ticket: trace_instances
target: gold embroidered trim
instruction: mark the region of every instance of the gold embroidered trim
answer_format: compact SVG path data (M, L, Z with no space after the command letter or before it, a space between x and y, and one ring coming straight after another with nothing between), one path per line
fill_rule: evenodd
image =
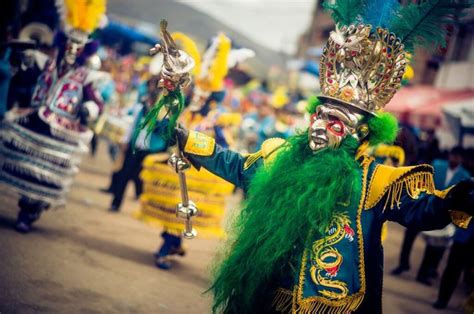
M262 151L260 150L248 156L244 163L243 170L246 170L252 166L258 159L262 158Z
M272 154L284 144L287 142L284 139L280 138L272 138L265 140L262 144L261 150L262 152L262 156L264 159L268 159Z
M357 160L365 155L367 155L369 150L369 143L366 141L364 141L358 148L357 150L355 159Z
M184 152L200 156L210 156L213 154L215 146L215 139L204 134L191 130L185 145Z
M243 170L247 170L259 159L263 157L264 161L269 160L275 156L272 154L284 144L287 142L283 139L279 138L272 138L265 140L262 144L262 149L248 156L245 162L244 163Z
M319 286L332 288L338 291L338 292L320 289L319 293L323 296L330 299L344 299L347 295L349 291L347 287L347 283L339 280L324 278L321 274L322 271L329 268L339 268L343 261L343 257L334 246L341 241L345 239L346 234L344 228L345 225L350 226L351 221L346 211L345 213L336 213L333 217L329 228L335 228L335 231L328 236L323 237L313 243L312 248L310 273L312 281Z
M410 167L402 167L396 168L379 164L376 166L369 185L367 200L365 208L370 209L377 205L382 198L387 195L386 201L384 205L385 210L389 204L389 208L398 207L400 206L400 200L404 190L409 196L415 199L419 197L420 193L424 192L432 195L435 191L434 181L432 176L433 168L428 165L422 165Z
M283 313L335 313L346 313L354 311L358 308L364 299L366 288L364 245L361 218L362 212L366 198L366 191L368 170L373 158L365 156L362 162L363 174L361 196L357 211L357 232L359 244L359 270L361 287L359 291L352 295L339 300L329 300L324 297L311 297L303 299L303 289L305 276L307 256L307 248L303 254L302 261L298 285L294 287L293 291L281 288L277 290L274 299L273 304L276 310Z
M434 195L442 199L445 199L450 190L454 187L454 185L444 190L436 190L434 191Z

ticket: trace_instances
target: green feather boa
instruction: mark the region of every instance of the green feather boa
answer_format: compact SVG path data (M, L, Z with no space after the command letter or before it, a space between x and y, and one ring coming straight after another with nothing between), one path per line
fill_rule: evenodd
M358 146L357 141L350 137L346 138L339 149L335 150L328 149L315 154L308 148L307 132L290 138L286 147L282 148L270 166L261 167L253 179L249 191L248 198L240 215L235 219L226 248L222 253L221 262L216 266L211 290L214 295L213 311L227 313L259 313L269 308L275 291L280 284L282 279L295 278L303 249L310 246L308 236L312 231L315 235L325 233L336 208L336 202L342 198L346 199L348 193L361 193L352 189L353 184L359 177L359 166L354 157Z

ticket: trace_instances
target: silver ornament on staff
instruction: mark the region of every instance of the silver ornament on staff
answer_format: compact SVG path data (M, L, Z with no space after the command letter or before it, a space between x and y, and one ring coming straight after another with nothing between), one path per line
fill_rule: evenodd
M185 219L185 229L183 233L184 238L189 239L193 239L197 234L196 230L192 226L192 222L191 218L197 214L198 210L195 204L189 199L186 181L185 171L191 167L189 162L185 158L182 152L179 148L179 143L178 145L177 154L172 154L168 162L168 163L175 171L178 174L180 187L181 197L181 203L177 204L176 213L177 217Z
M163 54L163 64L161 74L162 78L160 79L159 86L164 88L164 95L178 88L180 89L187 86L191 81L189 72L193 69L195 64L194 60L187 54L183 51L178 49L170 33L166 30L167 26L167 22L163 19L160 24L162 43L157 45L149 51L151 55L159 54ZM195 204L189 199L185 173L191 166L184 156L184 154L180 147L179 138L176 134L177 141L177 145L176 153L172 154L168 163L178 175L180 188L181 200L176 209L176 216L185 220L185 229L183 233L184 238L189 239L193 239L197 234L196 230L192 227L192 217L196 215L198 210Z

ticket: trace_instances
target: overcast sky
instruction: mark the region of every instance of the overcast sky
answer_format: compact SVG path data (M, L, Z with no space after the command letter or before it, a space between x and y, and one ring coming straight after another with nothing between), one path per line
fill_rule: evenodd
M315 2L315 0L207 0L177 0L212 16L252 39L259 42L263 45L278 51L284 51L291 54L295 51L298 38L308 27Z

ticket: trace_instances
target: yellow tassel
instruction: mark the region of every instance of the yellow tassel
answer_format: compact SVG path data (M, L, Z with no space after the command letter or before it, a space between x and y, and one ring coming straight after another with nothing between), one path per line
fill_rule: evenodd
M434 182L431 173L422 172L420 173L416 173L405 177L398 181L391 184L387 192L387 197L384 206L384 211L389 204L391 209L395 207L399 208L401 204L401 198L404 191L412 198L415 199L419 197L420 193L424 192L430 194L436 193L435 192Z

